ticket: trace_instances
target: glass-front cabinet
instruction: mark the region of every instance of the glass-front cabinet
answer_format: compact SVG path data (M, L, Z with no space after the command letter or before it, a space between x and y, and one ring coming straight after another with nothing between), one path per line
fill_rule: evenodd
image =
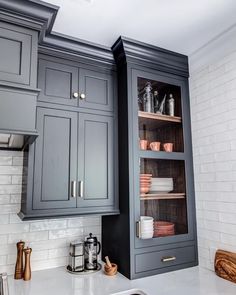
M136 184L135 202L136 204L136 247L153 244L152 245L185 240L189 237L189 231L188 204L188 198L191 193L187 185L187 178L192 176L186 172L186 157L188 153L188 146L185 146L185 131L183 115L184 109L183 101L185 93L185 86L180 80L156 74L152 74L133 70L133 82L134 80L133 95L134 136L138 139L134 145L134 155L136 155L135 161L138 166L134 173L134 179L137 179Z
M119 265L119 271L130 279L138 278L198 265L195 213L195 204L192 153L190 114L188 80L188 57L183 55L140 42L120 37L112 48L117 67L118 84L119 160L119 194L120 216L107 216L102 218L102 237L103 259L107 254L111 260Z

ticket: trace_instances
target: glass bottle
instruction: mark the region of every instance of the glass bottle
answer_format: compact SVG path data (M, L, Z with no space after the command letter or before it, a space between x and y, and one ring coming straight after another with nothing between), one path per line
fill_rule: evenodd
M170 94L169 97L167 105L168 113L169 116L174 116L174 112L175 102L172 94Z
M151 91L152 90L151 83L149 82L147 82L145 88L145 92L143 96L143 107L145 112L152 112L154 111L153 104L153 95Z
M159 106L159 95L158 91L154 91L154 104L153 102L154 106L154 112L155 114L158 110Z

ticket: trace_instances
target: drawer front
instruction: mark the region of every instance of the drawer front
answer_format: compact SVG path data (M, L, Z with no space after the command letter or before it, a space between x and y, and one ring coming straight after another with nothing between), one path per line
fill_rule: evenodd
M158 269L177 265L182 264L190 263L196 260L195 246L188 246L186 247L178 248L160 251L150 252L149 253L137 254L135 257L135 269L136 273L138 273L155 270Z
M29 30L12 25L0 22L0 46L1 50L0 69L0 80L7 82L21 84L31 86L36 86L35 74L31 77L33 71L35 71L37 66L36 59L36 55L37 51L36 47L37 39L37 33Z
M39 59L38 87L42 90L39 96L39 101L43 101L51 103L74 106L78 106L78 97L74 95L78 92L78 68L62 63Z
M79 85L80 95L82 92L85 96L80 98L79 103L80 107L106 111L113 111L113 77L111 74L103 73L87 69L82 69L82 67L79 71Z

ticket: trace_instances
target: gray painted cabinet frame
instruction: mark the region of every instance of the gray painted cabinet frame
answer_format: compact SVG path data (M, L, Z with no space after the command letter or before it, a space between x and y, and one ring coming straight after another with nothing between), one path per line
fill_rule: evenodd
M119 121L119 168L120 216L102 216L102 257L109 256L111 260L118 264L120 272L130 279L134 279L193 266L198 264L196 229L195 203L193 173L191 137L190 114L188 80L188 61L186 56L126 38L120 37L112 47L118 70L118 89L119 97L118 101ZM180 160L184 163L186 183L188 233L178 235L144 240L137 237L136 224L140 217L139 179L140 167L139 158L145 158L176 161ZM184 151L168 153L162 152L144 152L139 150L138 109L137 77L145 78L149 80L158 81L177 86L181 89L183 138L184 138ZM174 259L164 261L162 257L170 257Z

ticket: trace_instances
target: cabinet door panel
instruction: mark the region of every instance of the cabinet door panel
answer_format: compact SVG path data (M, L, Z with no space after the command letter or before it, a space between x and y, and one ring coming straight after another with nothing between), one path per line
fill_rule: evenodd
M1 50L0 67L0 80L10 82L28 85L30 84L30 73L32 49L33 32L25 29L4 23L0 23L0 46Z
M113 136L112 132L113 128L113 118L104 116L85 114L79 114L79 130L78 161L78 166L79 180L84 182L83 194L84 194L83 198L78 198L78 207L103 206L113 205L114 200L113 196L114 196L113 180L114 174L113 169Z
M80 69L79 74L79 84L80 94L83 93L86 95L85 99L80 99L79 104L80 107L90 108L95 109L107 111L113 111L112 89L113 89L112 81L112 77L111 75L98 72L86 69Z
M56 110L44 109L42 108L37 110L37 128L40 134L36 141L35 150L35 165L34 188L34 192L33 209L45 209L60 208L75 207L76 199L71 197L71 181L76 181L76 166L77 130L77 115L73 113Z
M73 95L74 92L78 92L78 69L72 66L41 59L39 61L39 68L38 87L42 90L39 96L39 100L59 104L77 106L78 102L78 98L74 98Z

